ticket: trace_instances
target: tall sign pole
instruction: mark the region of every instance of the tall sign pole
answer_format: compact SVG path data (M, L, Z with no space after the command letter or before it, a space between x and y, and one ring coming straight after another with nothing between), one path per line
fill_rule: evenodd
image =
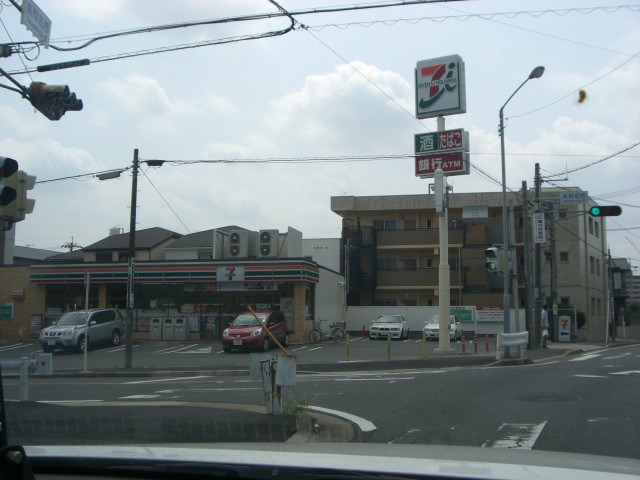
M439 344L435 354L453 354L450 341L450 281L448 219L448 187L446 175L469 174L469 147L468 134L461 129L446 132L444 115L466 113L466 100L464 70L464 62L456 55L418 62L415 70L416 86L416 117L420 119L437 117L437 132L414 135L415 154L415 174L421 178L434 177L435 209L439 219L439 255L440 261L438 271L439 323Z

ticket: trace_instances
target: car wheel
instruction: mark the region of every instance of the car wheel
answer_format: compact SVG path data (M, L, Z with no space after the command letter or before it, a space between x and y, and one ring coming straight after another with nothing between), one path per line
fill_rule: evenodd
M85 337L83 336L79 337L77 347L77 348L80 353L84 353L85 349L85 340L84 342Z
M263 351L268 351L270 347L270 341L268 337L265 337L263 341L262 348Z
M120 333L118 330L114 330L111 335L111 345L116 346L118 346L120 343L121 338Z

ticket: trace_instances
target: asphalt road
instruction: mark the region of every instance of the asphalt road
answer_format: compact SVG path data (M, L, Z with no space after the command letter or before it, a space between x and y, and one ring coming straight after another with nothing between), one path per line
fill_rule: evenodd
M380 368L378 362L362 361L359 369L326 371L298 370L295 387L284 389L284 404L314 407L341 416L357 425L362 433L358 440L377 443L407 443L536 449L640 458L640 412L636 405L640 390L640 345L629 345L570 356L555 356L531 365L513 366L446 366L440 367ZM50 402L72 408L74 418L97 416L114 419L123 416L112 408L123 408L149 425L167 425L167 417L187 420L188 431L208 420L197 406L230 403L261 407L264 400L262 382L250 380L246 372L220 369L218 374L212 371L181 376L179 371L155 376L95 376L69 375L30 379L29 399L39 402ZM18 398L19 388L17 379L4 378L5 394L9 400ZM214 355L217 361L236 362L246 370L246 354ZM333 344L323 351L327 362L340 366L336 358ZM386 342L363 342L362 347L375 351ZM18 415L16 403L10 403L6 411ZM388 366L403 364L403 360L384 362ZM75 439L78 429L72 426L68 433Z

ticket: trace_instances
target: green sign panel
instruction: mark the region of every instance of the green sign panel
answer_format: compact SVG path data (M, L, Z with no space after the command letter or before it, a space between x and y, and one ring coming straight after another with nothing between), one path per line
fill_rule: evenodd
M0 304L0 320L12 320L13 318L13 304L8 304L4 303L6 304Z

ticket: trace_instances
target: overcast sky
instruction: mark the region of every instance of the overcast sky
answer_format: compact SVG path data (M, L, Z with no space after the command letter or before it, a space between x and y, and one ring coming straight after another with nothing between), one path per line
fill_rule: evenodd
M0 59L0 67L26 87L33 81L68 85L85 104L82 112L68 112L60 121L49 121L16 92L0 89L0 155L17 159L21 168L40 182L29 195L36 200L35 211L16 227L16 244L60 251L70 242L84 247L104 238L112 227L129 229L131 172L104 182L92 177L45 182L54 179L130 167L136 147L142 160L209 161L363 157L327 163L168 163L159 168L141 167L137 206L137 229L161 227L183 234L234 224L253 230L294 227L306 238L339 238L341 218L330 211L330 196L426 194L430 180L415 178L413 158L413 134L436 130L436 120L416 120L414 68L419 61L458 53L466 64L467 113L446 117L446 127L470 131L471 175L450 177L455 192L500 192L499 109L538 64L547 68L542 78L529 81L506 106L507 186L518 191L524 179L533 188L534 164L539 161L547 186L580 187L602 204L622 204L623 215L606 221L611 252L640 267L640 145L640 114L640 3L608 1L476 0L295 16L295 30L273 37L291 26L288 17L206 25L107 38L69 52L25 44L25 54ZM84 41L107 34L160 25L279 12L269 0L38 0L37 4L51 20L51 44L61 48L80 47ZM0 13L2 43L34 41L35 37L21 23L16 8L3 2ZM279 5L292 12L348 3L334 0L282 0ZM89 66L43 73L17 73L40 65L89 58ZM125 58L123 54L171 49L187 48ZM216 45L200 45L241 38L248 40Z

